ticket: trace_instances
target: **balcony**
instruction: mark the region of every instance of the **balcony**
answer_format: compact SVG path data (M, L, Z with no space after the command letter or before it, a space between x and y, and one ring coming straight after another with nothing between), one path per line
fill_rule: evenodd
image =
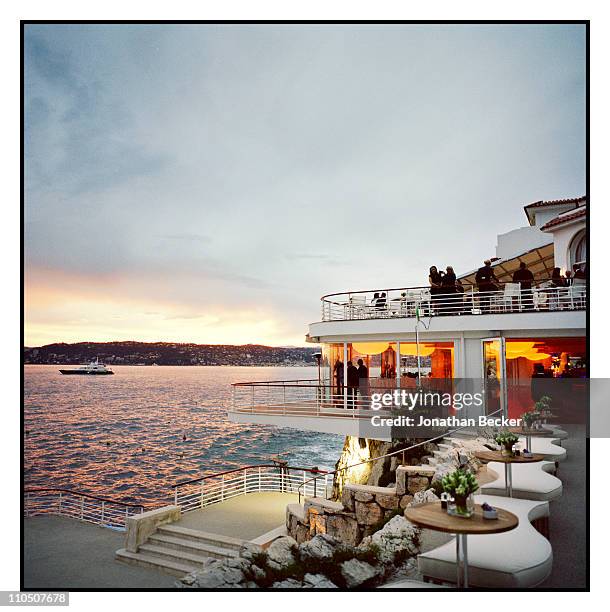
M463 285L463 291L432 294L429 287L412 287L388 289L379 289L331 294L321 297L322 322L382 319L400 319L489 315L586 310L587 304L587 289L585 283L574 285L570 287L553 287L544 282L530 290L521 289L518 283L506 283L501 289L490 291L479 291L475 285Z

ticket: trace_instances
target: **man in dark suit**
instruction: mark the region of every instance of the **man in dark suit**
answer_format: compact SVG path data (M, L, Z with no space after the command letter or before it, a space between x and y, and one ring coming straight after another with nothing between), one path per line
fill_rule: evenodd
M358 368L355 367L351 361L348 361L347 374L347 384L348 402L348 406L352 408L355 406L355 401L357 392L359 385L359 377Z
M526 265L524 262L520 262L519 269L514 272L512 279L514 283L520 283L522 305L526 310L530 310L534 308L532 292L532 286L534 279L532 272L528 270Z
M484 312L489 312L490 308L490 296L487 292L495 291L497 287L496 283L499 282L494 273L490 260L484 260L484 266L477 271L475 278L479 292L484 294L480 297L481 310Z

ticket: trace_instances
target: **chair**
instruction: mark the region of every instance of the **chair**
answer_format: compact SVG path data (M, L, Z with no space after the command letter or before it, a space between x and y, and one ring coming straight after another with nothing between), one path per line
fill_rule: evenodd
M543 501L552 501L562 496L562 481L548 472L555 472L555 463L550 461L543 461L534 463L512 464L512 488L513 498ZM506 490L504 464L499 462L489 462L487 468L497 474L497 479L481 486L481 493L500 496L506 496Z
M503 306L505 311L521 310L521 290L520 283L506 283L504 286L504 293L502 297Z

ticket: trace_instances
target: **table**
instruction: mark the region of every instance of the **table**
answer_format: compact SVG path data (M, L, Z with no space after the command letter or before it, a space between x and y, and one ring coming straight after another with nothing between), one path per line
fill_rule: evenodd
M533 437L554 437L554 432L550 430L546 429L534 429L518 427L509 428L509 431L517 435L524 436L526 440L527 449L531 451L532 450L531 439Z
M406 508L404 515L409 521L418 526L448 533L456 533L457 586L460 587L460 579L462 572L460 566L463 562L463 587L468 589L468 570L467 535L502 533L516 528L519 523L518 517L511 512L497 508L497 519L484 519L482 515L482 508L479 504L475 504L474 515L470 518L465 518L449 515L441 506L441 502L431 502L417 506Z
M512 463L529 463L544 461L544 455L534 453L532 457L524 457L521 455L517 455L510 457L502 455L502 451L478 451L474 453L476 458L484 462L496 461L504 463L505 467L505 483L507 495L508 497L512 497Z

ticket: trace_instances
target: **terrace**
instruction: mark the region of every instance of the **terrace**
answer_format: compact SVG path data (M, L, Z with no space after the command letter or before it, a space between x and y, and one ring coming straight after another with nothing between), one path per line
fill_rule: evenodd
M488 315L562 311L585 310L587 302L587 283L583 281L568 287L553 287L547 282L541 282L530 290L522 289L519 283L505 283L501 288L491 291L479 291L475 285L461 285L457 291L432 294L429 287L408 287L385 289L377 289L329 294L321 297L321 318L322 322L398 318L419 318L476 315Z

